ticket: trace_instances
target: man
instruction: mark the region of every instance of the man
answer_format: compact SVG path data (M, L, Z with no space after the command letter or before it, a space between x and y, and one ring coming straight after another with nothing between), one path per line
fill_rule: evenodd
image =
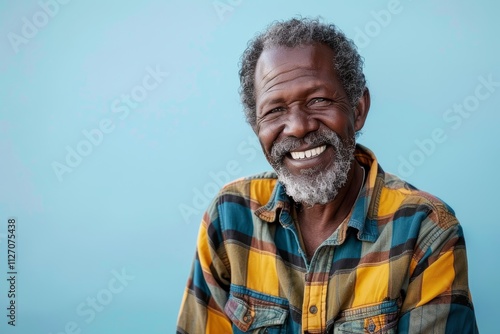
M240 72L241 95L247 119L258 137L266 157L275 171L234 181L223 188L205 213L199 233L196 256L179 315L177 333L478 333L469 291L466 252L462 230L451 208L435 197L419 190L383 170L372 152L355 142L356 134L362 129L370 107L370 97L362 70L362 61L353 44L335 26L308 19L293 19L275 23L254 39L243 54Z

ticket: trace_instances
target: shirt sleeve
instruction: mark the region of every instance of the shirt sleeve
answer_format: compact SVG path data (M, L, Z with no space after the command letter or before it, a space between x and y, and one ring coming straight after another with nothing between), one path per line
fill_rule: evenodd
M203 218L198 235L196 255L184 294L177 322L177 334L183 334L188 333L192 334L205 333L209 334L232 333L231 323L223 311L227 300L230 280L227 257L222 242L222 235L215 203L213 203Z
M454 215L443 207L437 207L437 212L431 213L422 224L418 242L411 264L408 287L401 311L401 315L398 327L398 333L478 333L478 330L468 284L468 274L466 248L462 229Z

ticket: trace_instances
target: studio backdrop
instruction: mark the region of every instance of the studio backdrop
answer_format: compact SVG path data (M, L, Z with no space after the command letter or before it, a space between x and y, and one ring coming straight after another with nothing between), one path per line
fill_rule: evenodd
M469 257L470 283L481 333L497 333L499 260L498 177L500 142L497 135L500 118L500 46L498 42L500 4L492 0L470 1L463 0L291 1L280 0L132 1L29 0L0 2L0 334L145 333L173 333L181 299L193 259L198 228L204 210L221 186L233 179L271 169L251 128L245 123L238 93L238 61L249 40L273 21L296 17L319 17L334 23L355 41L365 61L365 72L372 99L371 109L359 142L374 151L384 169L445 200L455 211L464 229Z

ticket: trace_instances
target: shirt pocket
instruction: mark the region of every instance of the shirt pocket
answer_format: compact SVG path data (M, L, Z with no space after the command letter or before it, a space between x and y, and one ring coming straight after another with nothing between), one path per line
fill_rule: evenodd
M247 291L249 293L231 291L227 302L224 308L226 314L233 324L233 333L249 333L286 334L286 320L288 316L288 302L284 299L277 297L264 295L259 293Z
M345 310L346 311L341 312L340 316L334 324L333 329L333 333L346 333L357 334L361 333L376 334L391 334L396 333L398 320L399 306L398 300L386 300L381 303L364 306Z

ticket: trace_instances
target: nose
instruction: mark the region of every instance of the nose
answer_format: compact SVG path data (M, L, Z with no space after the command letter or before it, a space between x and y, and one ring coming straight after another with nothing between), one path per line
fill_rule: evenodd
M319 126L318 120L314 118L311 114L303 110L299 107L289 109L288 117L285 123L285 127L283 131L284 135L298 138L302 138L311 132L318 130Z

